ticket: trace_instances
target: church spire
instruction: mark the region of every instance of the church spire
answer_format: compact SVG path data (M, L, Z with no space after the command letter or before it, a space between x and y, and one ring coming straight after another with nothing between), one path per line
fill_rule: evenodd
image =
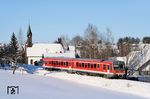
M27 35L27 47L32 47L33 43L32 45L32 33L30 25L30 23L28 28Z
M28 29L27 33L27 37L31 35L32 35L32 33L30 25L30 23Z

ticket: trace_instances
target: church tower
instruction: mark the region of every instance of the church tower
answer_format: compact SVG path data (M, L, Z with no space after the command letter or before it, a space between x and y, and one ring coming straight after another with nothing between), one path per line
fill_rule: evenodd
M32 42L32 33L30 25L29 25L27 33L27 47L32 47L33 43Z

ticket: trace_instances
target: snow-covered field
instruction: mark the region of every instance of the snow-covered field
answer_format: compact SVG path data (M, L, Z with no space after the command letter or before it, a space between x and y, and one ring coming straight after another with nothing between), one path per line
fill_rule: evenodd
M42 68L27 65L23 66L24 71L17 70L15 74L16 75L13 75L11 70L4 70L0 69L0 99L34 99L32 98L39 99L89 99L138 99L150 98L150 83L138 82L134 81L122 80L108 79L97 77L90 76L86 76L74 74L69 74L65 72L51 72L43 70ZM7 86L19 86L19 94L17 95L13 95L7 94Z

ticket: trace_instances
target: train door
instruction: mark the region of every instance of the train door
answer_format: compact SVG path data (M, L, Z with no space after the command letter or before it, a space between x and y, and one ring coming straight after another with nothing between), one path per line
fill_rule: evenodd
M107 68L107 72L109 75L110 71L110 65L108 63Z

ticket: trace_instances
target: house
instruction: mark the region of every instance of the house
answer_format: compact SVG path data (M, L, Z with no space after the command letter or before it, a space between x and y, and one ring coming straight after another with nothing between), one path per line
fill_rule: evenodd
M41 59L43 58L41 57L64 57L75 58L75 47L73 46L69 46L69 51L65 52L61 44L44 44L36 43L38 44L33 44L33 45L32 47L28 47L26 48L28 61L28 64L34 64L34 62L39 61Z
M27 59L28 64L35 64L36 61L41 61L39 60L43 58L41 57L64 57L75 58L75 47L73 46L67 46L64 42L52 44L39 43L33 44L32 41L32 33L30 25L29 26L27 32L27 40L25 50L26 50L26 54L28 61Z

